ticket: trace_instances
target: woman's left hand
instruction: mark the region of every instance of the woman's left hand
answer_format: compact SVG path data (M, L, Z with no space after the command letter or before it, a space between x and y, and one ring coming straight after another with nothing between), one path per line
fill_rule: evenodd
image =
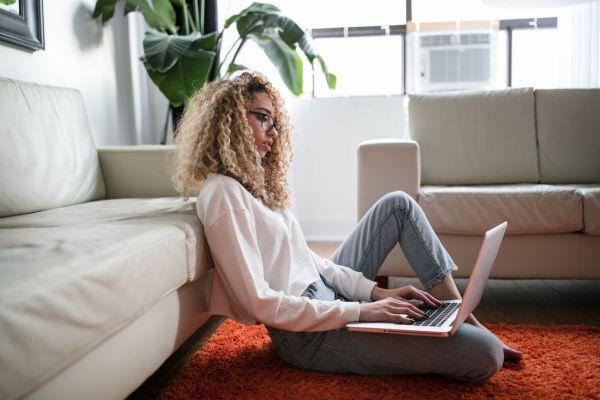
M380 300L388 297L392 297L397 299L406 300L415 299L420 300L433 307L437 307L441 305L441 301L437 299L427 292L410 285L399 288L386 289L375 286L372 292L371 299L374 300Z

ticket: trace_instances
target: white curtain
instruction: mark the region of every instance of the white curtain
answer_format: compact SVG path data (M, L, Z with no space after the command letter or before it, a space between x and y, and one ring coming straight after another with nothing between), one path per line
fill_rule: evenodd
M559 17L558 22L561 41L559 45L562 52L559 64L560 70L560 87L600 87L600 0L566 7L563 15Z

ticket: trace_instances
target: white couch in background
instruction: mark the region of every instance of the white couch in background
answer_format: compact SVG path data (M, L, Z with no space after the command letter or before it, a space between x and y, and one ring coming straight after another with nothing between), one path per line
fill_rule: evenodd
M81 94L75 90L0 78L0 398L79 399L123 399L141 384L194 332L211 316L205 312L205 293L211 274L205 274L212 266L193 198L185 203L175 192L167 176L165 155L173 146L145 146L95 147Z
M409 96L408 111L410 140L382 139L362 142L358 150L358 219L362 217L378 198L388 192L399 190L409 193L422 206L432 226L459 267L455 277L468 277L477 255L485 230L503 221L508 220L508 229L491 275L500 278L600 278L600 89L576 89L534 90L530 88L502 90L446 93ZM391 252L380 271L379 276L415 277L398 244Z

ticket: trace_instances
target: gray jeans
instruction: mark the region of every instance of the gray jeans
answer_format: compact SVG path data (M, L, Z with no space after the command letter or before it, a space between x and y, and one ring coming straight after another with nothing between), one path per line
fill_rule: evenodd
M267 326L273 348L280 358L287 363L302 369L338 373L352 373L364 375L395 375L432 373L469 382L479 382L485 380L501 368L503 361L502 345L498 338L486 330L465 323L451 337L440 338L347 331L346 327L335 330L314 332L289 332ZM419 205L406 193L397 191L386 194L367 212L350 235L335 252L331 258L334 263L346 266L360 272L369 279L374 280L380 267L391 250L398 242L419 279L428 290L457 268L434 232ZM356 301L344 297L321 276L321 280L315 281L301 295L322 300Z

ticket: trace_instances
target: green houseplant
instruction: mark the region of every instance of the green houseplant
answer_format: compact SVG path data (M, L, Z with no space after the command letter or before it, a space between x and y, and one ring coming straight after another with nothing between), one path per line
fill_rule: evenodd
M227 19L221 32L206 33L204 27L204 0L97 0L92 16L94 18L102 17L102 24L113 18L117 2L124 2L124 15L134 11L141 13L149 27L143 39L144 56L140 58L152 80L166 97L173 108L181 108L187 98L213 78L225 78L234 71L248 68L236 63L236 59L244 44L251 40L257 43L276 67L284 82L293 94L298 95L302 94L303 80L302 62L298 50L302 52L314 68L315 61L319 63L330 88L335 88L336 78L328 69L322 57L315 52L310 43L309 35L295 22L282 14L278 8L272 5L263 3L254 3ZM235 25L239 36L232 47L228 50L220 63L217 56L220 52L223 34L226 29L230 29ZM183 17L183 27L176 26L176 8ZM210 70L217 70L211 78Z

